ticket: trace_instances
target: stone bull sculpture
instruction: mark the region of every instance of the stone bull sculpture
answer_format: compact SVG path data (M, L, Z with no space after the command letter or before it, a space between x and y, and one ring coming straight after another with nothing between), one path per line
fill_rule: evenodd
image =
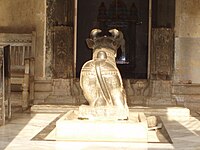
M116 64L115 59L117 54L117 50L120 46L121 41L123 36L122 32L118 31L117 29L113 29L109 30L110 36L98 36L102 33L100 29L93 29L90 34L90 38L86 39L87 46L91 49L93 49L93 55L92 60L86 62L83 66L81 70L80 81L80 85L83 91L83 93L88 102L90 106L98 107L102 106L119 108L125 112L128 117L128 109L125 90L124 90L121 76Z

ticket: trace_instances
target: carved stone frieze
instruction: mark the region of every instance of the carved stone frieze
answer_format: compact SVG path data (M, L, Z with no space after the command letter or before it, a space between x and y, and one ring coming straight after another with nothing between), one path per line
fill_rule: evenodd
M149 86L149 82L148 80L140 79L142 80L138 79L137 80L131 79L125 79L123 80L125 89L127 93L127 95L134 96L147 96L148 94L147 90Z
M145 80L141 79L142 80L137 79L139 80L129 79L124 79L123 81L125 90L127 94L127 101L129 105L134 105L136 104L141 105L145 105L147 97L149 96L149 90L150 92L149 87L150 87L149 80Z

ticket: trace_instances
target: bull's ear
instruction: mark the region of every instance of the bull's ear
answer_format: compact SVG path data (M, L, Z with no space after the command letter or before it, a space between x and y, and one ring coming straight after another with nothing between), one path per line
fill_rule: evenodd
M88 38L89 39L86 39L87 46L91 49L93 49L94 45L94 41L93 40Z
M113 41L112 44L117 50L120 46L120 45L119 41Z

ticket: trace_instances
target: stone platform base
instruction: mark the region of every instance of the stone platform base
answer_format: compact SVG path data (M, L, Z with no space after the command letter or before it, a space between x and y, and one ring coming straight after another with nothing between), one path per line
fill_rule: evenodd
M71 110L56 122L56 140L73 141L93 141L110 142L114 141L123 142L142 142L146 143L147 141L147 123L145 115L142 113L131 112L129 116L129 120L118 121L108 120L79 120L78 117L78 112L73 110Z
M85 105L81 105L79 108L78 114L78 118L81 119L98 120L127 120L128 118L129 110L124 108L120 108L116 106L100 106L96 107Z

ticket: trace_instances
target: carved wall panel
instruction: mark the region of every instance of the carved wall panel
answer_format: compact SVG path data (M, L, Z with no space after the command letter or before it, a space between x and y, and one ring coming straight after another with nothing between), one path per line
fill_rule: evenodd
M73 33L74 15L74 1L72 0L47 0L46 3L47 7L46 13L47 11L46 20L47 18L46 28L47 26L46 33L46 76L49 77L56 79L61 78L65 79L68 78L72 78L74 73L74 56L73 52L74 52L73 46L74 38L73 40L74 31Z
M65 79L68 78L72 78L73 76L74 55L73 54L73 29L72 27L62 26L57 26L52 28L52 36L53 56L53 62L52 66L53 77L56 78L61 78Z
M45 104L43 103L50 104L72 104L79 105L85 103L86 101L83 95L82 90L80 87L80 84L78 79L53 79L52 82L52 90L50 94L45 98L44 102L41 103ZM40 86L43 86L44 84L43 85L41 84ZM44 92L43 93L44 95ZM42 96L41 97L42 99Z
M151 59L151 79L165 79L163 80L171 79L173 70L173 61L174 43L174 33L173 29L167 28L154 28L156 29L152 29L152 40Z
M53 88L52 86L53 90L53 94L55 95L59 95L57 96L62 95L71 96L71 87L72 85L71 80L60 79L56 79L54 80L53 81Z
M127 96L127 102L129 106L137 104L135 105L146 105L146 100L149 95L149 90L150 84L149 86L149 81L145 79L124 79L123 82L124 86Z
M171 97L172 88L171 85L171 81L155 80L151 80L151 96L154 97L163 97L163 98L167 97Z

